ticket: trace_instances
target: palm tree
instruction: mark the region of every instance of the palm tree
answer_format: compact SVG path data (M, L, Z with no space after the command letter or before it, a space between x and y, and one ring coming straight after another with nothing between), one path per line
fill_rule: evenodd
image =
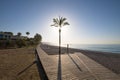
M53 22L54 24L50 26L54 26L59 28L59 55L61 52L61 28L66 25L71 25L67 22L65 21L68 19L61 17L57 18L53 18Z
M19 32L17 34L19 37L23 34Z
M34 35L35 42L41 42L42 40L42 36L40 34L36 33L35 37Z
M20 32L18 32L17 35L18 37L16 38L21 39L21 37L22 33Z
M31 32L26 32L27 37L30 33Z
M68 19L61 17L57 18L53 18L53 22L54 24L50 26L54 26L59 28L59 59L58 63L59 61L58 65L59 63L58 68L58 73L59 71L58 76L58 80L61 80L61 28L66 25L69 25L69 23L65 21Z

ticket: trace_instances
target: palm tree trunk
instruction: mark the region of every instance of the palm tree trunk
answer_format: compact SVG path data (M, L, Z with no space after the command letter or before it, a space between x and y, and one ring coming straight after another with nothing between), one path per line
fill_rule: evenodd
M61 29L59 29L59 55L61 55Z
M58 65L58 71L57 80L62 80L62 75L61 66L62 68L61 63L61 29L59 29L59 52Z

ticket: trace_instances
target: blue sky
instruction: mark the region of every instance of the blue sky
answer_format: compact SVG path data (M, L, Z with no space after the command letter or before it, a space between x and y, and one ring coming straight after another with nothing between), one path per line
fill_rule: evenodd
M30 37L32 37L37 33L41 34L43 37L43 41L46 42L50 42L57 43L58 41L58 29L50 26L52 23L52 19L55 17L62 16L67 18L67 20L70 24L70 26L66 26L62 28L62 42L63 44L72 43L94 44L120 44L120 0L0 0L0 31L10 31L14 33L15 34L17 34L17 32L21 32L24 36L25 34L25 32L29 31L30 33Z

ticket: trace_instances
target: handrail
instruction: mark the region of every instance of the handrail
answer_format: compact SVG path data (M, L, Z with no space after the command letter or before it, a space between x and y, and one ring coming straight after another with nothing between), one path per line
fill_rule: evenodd
M42 64L39 56L38 55L37 49L35 49L36 64L38 69L39 75L41 79L42 80L49 80L47 75Z

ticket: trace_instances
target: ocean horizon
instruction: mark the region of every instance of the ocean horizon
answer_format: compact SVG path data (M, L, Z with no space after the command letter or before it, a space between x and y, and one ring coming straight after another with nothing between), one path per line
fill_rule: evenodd
M71 48L81 49L86 50L98 51L105 52L118 53L120 53L120 44L71 44L70 47Z
M69 48L72 48L86 50L97 51L106 52L115 53L119 53L120 55L120 44L69 44ZM45 41L45 44L54 45L54 46L58 46L58 44L52 43L46 43ZM67 44L62 44L62 47L67 47Z

